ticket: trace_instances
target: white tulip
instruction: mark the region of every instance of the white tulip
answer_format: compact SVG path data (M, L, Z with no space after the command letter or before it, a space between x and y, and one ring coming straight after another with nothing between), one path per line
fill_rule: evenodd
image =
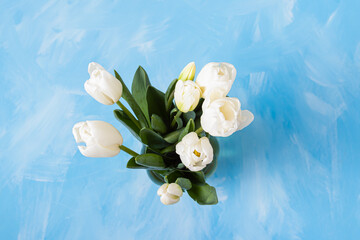
M160 196L160 201L165 205L169 205L177 203L180 199L180 198L183 194L183 192L181 188L178 184L174 183L168 184L170 183L165 183L158 189L157 194L158 195Z
M192 63L187 64L180 74L178 80L183 81L189 80L193 80L195 75L196 67L196 66L194 62L190 62Z
M177 81L177 84L176 84L174 96L176 105L180 111L186 113L186 112L194 110L198 104L201 96L201 91L199 87L196 83L191 80L186 80L188 81Z
M123 139L121 135L117 129L109 123L102 121L88 121L84 122L80 122L74 125L73 130L73 134L75 139L77 143L85 143L87 146L77 146L82 154L87 157L112 157L116 155L121 151L119 147L123 144Z
M182 162L189 170L194 171L198 171L202 170L205 166L213 161L213 149L208 138L207 137L203 137L199 139L197 134L195 132L191 132L182 138L182 139L176 146L176 153L179 155Z
M236 71L235 67L231 64L222 62L223 63L210 62L203 67L198 75L195 82L199 85L202 92L204 98L208 98L215 89L220 96L221 97L225 97L229 92L235 79L236 75Z
M250 111L246 110L241 110L241 106L240 101L236 98L232 98L227 97L223 98L220 98L213 101L206 99L203 104L203 113L200 120L202 128L212 136L218 136L225 137L229 136L235 132L244 128L250 124L254 120L254 115Z
M111 105L117 102L121 98L122 94L122 85L119 80L118 80L111 74L107 71L100 65L92 61L88 66L88 71L91 78L85 82L84 87L87 93L100 103L107 105Z

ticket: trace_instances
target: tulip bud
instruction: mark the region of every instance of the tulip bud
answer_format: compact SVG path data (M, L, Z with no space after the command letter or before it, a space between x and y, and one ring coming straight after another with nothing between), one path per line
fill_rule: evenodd
M194 62L190 62L190 63L186 65L186 66L182 71L179 76L178 80L183 81L189 80L193 80L195 75L196 67Z
M246 110L241 110L241 102L236 98L232 98L226 97L224 98L220 98L213 101L206 99L202 105L203 113L200 120L203 130L207 132L212 136L225 137L229 136L235 132L244 128L250 124L254 120L254 115L250 111Z
M123 144L123 139L121 135L117 129L109 123L102 121L88 121L84 122L80 122L74 125L73 130L73 134L75 139L77 143L85 143L87 146L77 146L82 154L87 157L112 157L116 155L121 151L119 147Z
M186 80L188 81L178 81L176 85L175 90L174 97L176 105L180 111L185 113L189 111L193 111L195 109L199 102L201 95L201 91L197 84L191 80Z
M97 63L93 62L88 65L88 71L91 78L85 82L84 87L87 93L100 103L107 105L111 105L117 102L121 98L122 94L122 85L119 80L118 80L111 74L107 71L100 65Z
M176 146L176 153L179 155L182 162L189 170L194 171L199 171L206 167L205 166L213 161L213 149L208 138L207 137L203 137L199 139L198 135L194 132L190 132L182 138L182 139Z
M160 196L160 201L165 205L169 205L177 203L180 199L180 198L183 194L183 192L181 188L178 184L174 183L165 183L158 189L157 194L158 195Z

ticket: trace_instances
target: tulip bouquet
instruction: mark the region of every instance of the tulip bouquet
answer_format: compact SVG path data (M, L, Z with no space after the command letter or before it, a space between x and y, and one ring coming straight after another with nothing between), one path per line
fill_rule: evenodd
M115 77L97 63L90 63L88 69L90 79L86 81L84 86L87 93L100 103L107 105L117 104L120 108L113 111L116 119L126 126L133 136L144 144L142 151L138 153L124 146L122 137L118 130L110 124L102 121L90 121L80 122L74 125L73 132L76 142L85 144L77 146L81 153L88 157L112 157L116 155L122 150L131 156L127 163L127 168L134 169L145 169L153 182L161 185L157 192L162 203L166 205L177 203L185 190L198 204L205 205L216 204L218 200L215 188L206 183L206 178L212 174L216 167L219 148L216 137L226 137L247 126L253 121L254 117L250 111L242 110L239 99L227 96L235 79L236 73L234 66L228 63L209 63L202 68L194 82L196 65L192 62L183 69L178 78L171 82L166 92L164 93L152 86L144 69L140 66L135 73L131 88L131 92L126 86L119 74L115 71ZM119 99L125 100L132 110L131 112Z

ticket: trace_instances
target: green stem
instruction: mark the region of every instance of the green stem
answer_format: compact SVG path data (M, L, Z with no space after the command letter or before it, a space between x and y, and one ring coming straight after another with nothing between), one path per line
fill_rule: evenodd
M173 91L169 97L169 99L168 99L166 107L167 107L167 111L171 110L169 109L174 98L174 92L176 91Z
M203 130L203 128L201 126L194 132L199 135Z
M122 146L121 144L120 149L124 151L130 155L134 157L137 157L139 154L135 152L123 145Z
M173 119L170 126L171 126L172 129L175 125L177 119L181 116L182 112L179 110Z
M117 104L124 112L136 126L140 129L141 129L140 123L139 122L127 108L119 101L117 101Z

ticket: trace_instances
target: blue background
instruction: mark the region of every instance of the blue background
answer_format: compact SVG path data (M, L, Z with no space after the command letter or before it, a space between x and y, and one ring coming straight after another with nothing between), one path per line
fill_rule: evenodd
M360 233L360 80L360 0L293 0L175 1L0 1L0 239L251 239L360 239ZM144 171L125 169L128 156L123 152L114 158L100 159L86 158L78 152L71 130L74 123L85 120L104 120L116 126L123 135L127 146L139 151L141 146L113 116L112 111L116 106L102 106L85 93L83 85L88 78L87 64L95 60L111 72L115 67L129 86L136 68L141 65L146 69L153 84L163 91L189 61L195 61L199 71L209 61L224 61L234 64L238 73L230 95L239 98L244 109L250 109L256 117L250 126L228 138L220 138L221 152L217 172L208 180L218 191L219 204L215 206L198 206L185 194L177 205L163 206L156 194L157 186L150 182Z

